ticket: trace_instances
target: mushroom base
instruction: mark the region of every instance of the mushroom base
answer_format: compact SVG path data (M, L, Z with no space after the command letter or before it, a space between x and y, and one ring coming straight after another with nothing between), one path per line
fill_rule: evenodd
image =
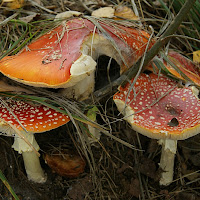
M12 146L18 153L22 153L23 158L26 172L29 180L39 183L43 183L46 181L46 177L40 164L40 161L38 156L33 150L31 146L27 144L25 140L17 136L16 136L14 140L14 144ZM35 139L34 134L30 133L25 133L25 136L26 140L30 142L31 144L35 149L37 152L39 149L39 145L38 145L36 140Z
M162 145L162 149L160 163L160 168L164 171L161 174L160 185L164 185L165 186L169 185L173 181L174 163L175 156L177 148L177 140L172 140L168 139L164 140L160 139L162 140L159 140L159 144Z
M44 173L43 169L41 167L39 158L36 154L36 153L32 151L30 152L24 152L22 153L25 167L28 179L34 182L38 183L42 183L46 182L47 177L46 176Z

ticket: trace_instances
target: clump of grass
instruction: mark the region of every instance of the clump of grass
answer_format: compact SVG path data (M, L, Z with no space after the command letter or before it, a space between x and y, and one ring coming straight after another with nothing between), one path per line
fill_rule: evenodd
M27 23L19 19L18 20L16 15L15 17L16 19L4 20L0 25L1 29L0 36L0 59L7 55L13 55L17 53L31 41L41 35L53 28L56 25L54 21L50 20L40 20Z

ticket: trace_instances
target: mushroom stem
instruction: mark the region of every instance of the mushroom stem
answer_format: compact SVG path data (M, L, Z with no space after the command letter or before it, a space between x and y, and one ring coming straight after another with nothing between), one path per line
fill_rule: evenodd
M160 185L162 185L166 186L170 184L173 180L174 165L174 161L177 148L177 140L165 139L166 140L161 139L160 141L159 139L159 144L162 145L162 149L160 163L160 168L164 171L161 174Z
M46 177L40 164L40 161L38 156L28 144L21 138L16 136L14 140L14 143L12 147L19 153L22 153L25 167L26 172L29 180L39 183L43 183L46 181ZM39 146L36 141L33 133L26 133L26 138L38 152L39 149Z
M40 164L40 162L39 158L36 154L35 152L31 151L29 152L22 152L22 154L26 171L28 179L34 182L40 183L44 183L45 182L47 178Z
M75 85L68 88L61 89L60 92L62 95L68 98L72 98L81 101L87 98L93 92L95 83L95 71L93 71L89 74L88 72L88 76L87 76L82 80L75 84Z

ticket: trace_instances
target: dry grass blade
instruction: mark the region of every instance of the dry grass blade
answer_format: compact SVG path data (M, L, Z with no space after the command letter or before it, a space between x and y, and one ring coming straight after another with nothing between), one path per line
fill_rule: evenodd
M3 21L1 23L0 21L0 26L2 26L6 24L11 20L18 16L19 13L15 13Z
M142 70L145 58L146 55L149 48L150 43L154 34L153 28L151 27L152 32L150 36L146 47L145 50L143 57L142 57L140 65L136 75L134 78L133 82L131 83L130 90L129 89L127 97L128 99L128 97L130 94L130 93L134 86L138 78L138 77L140 74ZM127 103L127 99L125 100L125 104Z

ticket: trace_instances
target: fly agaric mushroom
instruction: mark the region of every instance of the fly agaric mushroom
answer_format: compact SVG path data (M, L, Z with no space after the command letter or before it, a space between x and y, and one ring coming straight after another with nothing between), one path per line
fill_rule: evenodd
M161 155L160 166L163 170L160 182L161 185L169 185L173 179L173 175L174 157L176 153L177 145L177 140L183 140L193 136L200 132L200 102L197 96L193 92L192 87L188 87L180 88L176 87L176 82L162 75L157 75L153 74L148 75L144 74L140 75L129 95L130 84L127 84L124 88L120 87L118 92L113 97L115 103L119 111L125 115L124 119L129 122L134 130L148 137L158 139L162 145L162 151Z
M26 140L28 140L31 144L38 152L39 146L36 141L34 137L34 133L39 133L48 131L56 128L65 124L70 120L69 117L54 110L45 106L32 104L26 102L20 101L16 101L9 99L3 100L4 104L1 102L0 111L0 131L6 135L10 136L14 135L14 143L12 147L17 151L22 154L27 175L29 180L39 183L42 183L46 181L46 177L41 167L38 155L34 152L32 147L27 144ZM20 131L26 139L25 141L20 137L19 137L15 131L15 129L11 128L11 125L15 127L19 131Z
M96 64L95 59L100 55L106 55L115 59L121 67L121 72L122 72L129 67L141 56L142 56L149 38L149 34L144 31L123 26L116 23L98 21L102 28L106 31L107 35L103 34L91 21L81 18L75 18L57 27L31 43L19 53L17 55L4 57L0 62L0 72L1 72L8 77L22 83L36 87L59 88L72 88L65 92L67 97L73 97L78 98L81 96L86 96L92 92L94 87L94 73ZM120 58L119 50L121 54L124 59ZM113 40L116 46L113 46ZM119 51L116 50L117 47Z

